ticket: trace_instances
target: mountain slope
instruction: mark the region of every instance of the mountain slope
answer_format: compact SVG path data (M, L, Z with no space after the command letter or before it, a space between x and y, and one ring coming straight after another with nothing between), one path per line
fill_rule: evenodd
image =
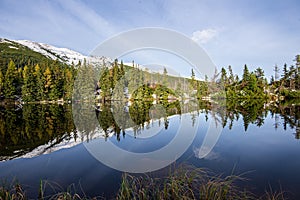
M58 60L65 63L70 64L72 64L72 61L75 65L76 64L80 61L82 61L88 57L69 49L65 48L60 48L52 46L47 44L34 42L26 40L14 40L14 42L18 43L25 46L34 51L40 53L53 60Z
M50 62L53 60L38 52L34 51L27 47L12 40L4 39L0 38L0 64L2 72L5 72L8 64L10 60L14 60L18 68L23 67L30 62L31 63Z
M103 62L108 63L114 62L109 58L103 56L95 57L91 57L83 55L81 53L65 48L61 48L57 47L47 44L26 40L12 40L0 38L0 66L2 66L2 72L6 71L6 67L10 60L14 60L18 68L21 68L28 64L29 62L33 64L42 63L40 62L50 63L56 61L60 63L70 65L72 64L76 65L80 62L83 63L85 59L87 63L98 65L96 64L100 64L100 66Z
M15 42L24 46L25 46L34 51L40 53L45 56L53 60L57 60L61 62L66 64L71 65L72 63L76 65L80 62L82 63L85 59L87 63L96 64L102 64L103 62L108 63L112 63L112 59L102 56L94 57L86 56L78 52L71 50L67 48L61 48L57 47L47 44L41 43L25 40L12 40Z

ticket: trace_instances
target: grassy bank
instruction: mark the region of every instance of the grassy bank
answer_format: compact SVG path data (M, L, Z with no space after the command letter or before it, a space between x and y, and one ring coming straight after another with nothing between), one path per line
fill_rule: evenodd
M123 175L119 190L113 199L124 200L139 199L143 200L154 199L178 199L221 200L255 199L278 200L287 199L284 192L278 192L274 191L270 188L263 196L257 196L245 189L238 187L240 181L241 182L248 181L241 175L232 175L224 177L213 173L208 170L200 169L189 169L180 167L180 168L169 172L167 176L159 178L155 178L145 174L143 175L135 176L125 173ZM39 192L39 199L58 199L71 200L76 199L80 200L87 199L106 199L103 197L89 197L85 195L79 195L73 186L68 187L66 191L61 190L52 195L45 196L44 193L47 187L52 187L51 185L41 181ZM20 184L14 184L10 186L0 186L0 200L19 200L28 199L25 191Z
M153 178L145 175L136 177L129 174L124 174L123 176L121 185L116 199L122 200L137 199L147 200L148 199L163 199L167 200L180 199L185 199L214 200L228 200L251 199L281 200L286 199L283 192L272 191L271 188L261 196L257 196L245 189L238 187L239 183L247 181L248 180L241 175L232 175L224 177L213 173L208 170L199 168L193 169L179 168L172 172L170 172L168 176L161 178Z

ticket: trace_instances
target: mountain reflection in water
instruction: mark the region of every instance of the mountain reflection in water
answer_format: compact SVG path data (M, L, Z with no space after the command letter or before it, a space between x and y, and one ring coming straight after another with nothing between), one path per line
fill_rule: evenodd
M133 101L135 102L112 102L104 104L87 105L94 111L87 115L81 116L72 114L72 109L71 105L41 104L26 104L21 107L13 106L0 106L0 160L8 160L22 157L28 158L53 152L63 148L69 148L83 142L98 138L103 138L116 137L117 140L125 139L126 132L130 132L135 136L139 135L142 137L144 129L151 133L151 124L157 122L159 127L169 129L169 120L171 116L180 116L186 113L190 113L193 126L197 117L201 113L205 115L206 122L209 118L231 129L235 122L242 118L245 132L251 124L259 127L264 125L264 120L267 116L269 112L274 120L274 128L276 129L281 126L286 130L287 126L293 129L296 139L300 139L300 123L299 125L300 105L296 102L286 102L282 104L277 104L269 105L263 102L255 101L243 105L228 101L224 102L213 103L205 101L189 101L184 103L179 101L145 102ZM80 120L89 123L90 121L89 117L96 117L99 123L95 126L74 127L74 120Z

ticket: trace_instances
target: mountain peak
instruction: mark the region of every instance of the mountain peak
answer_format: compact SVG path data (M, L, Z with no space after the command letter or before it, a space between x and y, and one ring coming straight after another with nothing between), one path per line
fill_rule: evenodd
M11 40L13 41L27 47L32 50L36 52L40 53L54 60L57 59L68 64L71 64L72 62L76 65L79 61L83 62L82 61L87 58L87 56L85 56L75 51L65 48L61 48L53 46L48 44L35 42L34 41L24 40Z
M24 46L25 46L34 51L42 54L49 58L54 60L58 59L60 61L65 63L70 64L74 63L75 65L86 60L88 64L89 63L93 64L98 63L108 62L112 62L112 60L111 59L104 56L87 56L83 55L80 53L67 48L56 47L48 44L35 42L34 41L24 40L11 40L13 41Z

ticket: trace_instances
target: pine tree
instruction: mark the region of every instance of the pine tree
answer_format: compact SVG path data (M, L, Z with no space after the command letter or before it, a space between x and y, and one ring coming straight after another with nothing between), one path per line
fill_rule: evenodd
M84 64L79 68L77 72L78 74L76 78L76 80L74 84L74 95L75 99L79 100L90 101L93 99L94 99L95 91L98 80L96 78L97 74L93 66L84 62ZM105 83L110 85L110 81L106 81ZM103 68L108 68L104 66ZM100 83L102 84L101 80ZM102 86L101 84L100 87Z
M41 69L38 64L35 66L34 73L36 83L35 86L36 96L36 100L40 101L45 99L44 88L44 81L45 83L44 77L42 73Z
M48 98L51 91L52 85L53 84L52 81L52 74L49 67L47 65L45 72L43 74L45 82L44 83L44 88L45 98Z
M228 66L229 76L229 84L233 84L234 82L234 76L231 65Z
M249 81L250 75L247 65L246 64L244 65L243 76L242 80L245 84L246 83Z
M253 93L257 95L258 95L259 89L257 83L257 79L256 75L252 72L249 77L249 80L247 86L248 91L247 92L252 94Z
M163 73L163 85L167 87L168 86L167 73L168 73L166 68L164 66Z
M191 69L191 78L194 79L195 79L195 74L193 69Z
M282 79L281 79L283 82L284 87L289 87L289 81L290 83L288 70L287 65L286 63L285 63L283 67L283 72Z
M257 79L260 79L264 77L264 72L260 67L256 69L255 72Z
M262 90L264 86L264 72L260 67L255 70L255 74L257 79L258 85Z
M276 64L274 67L275 77L275 81L278 81L279 75L279 68Z
M16 95L16 88L17 76L17 72L15 64L11 59L10 61L5 75L4 90L4 96L7 98L14 98L14 95Z
M35 83L33 75L31 71L28 67L27 65L26 65L23 70L23 78L22 95L22 99L26 102L34 101L36 93L34 89Z
M16 94L19 95L21 94L21 88L23 84L23 74L21 66L20 68L17 68L16 71L16 83L15 81L16 89Z
M273 84L275 82L273 74L270 79L270 84Z
M128 72L129 75L128 80L129 78L128 83L128 89L130 94L132 95L138 84L137 79L137 69L133 68L131 68Z
M222 67L221 72L221 84L226 87L227 83L227 73L224 67L223 69Z
M124 76L125 74L124 65L122 59L121 61L120 68L120 72L121 76Z
M296 67L299 68L300 66L300 55L296 55L295 62L296 60Z
M300 55L297 55L296 58L296 69L295 73L296 73L295 75L296 89L298 89L299 91L300 87Z
M112 71L112 87L113 89L116 85L120 77L118 76L120 75L119 72L118 61L119 60L115 59L114 64Z
M3 94L4 81L4 77L1 70L0 71L0 99Z
M289 70L290 84L290 86L289 84L290 89L295 89L295 76L294 71L295 69L293 65L291 65Z
M191 77L190 82L192 89L195 89L196 87L196 83L194 70L192 68L191 71Z
M116 65L118 66L117 77L118 82L117 80L118 87L114 89L114 98L116 98L120 100L123 100L125 98L124 93L125 90L124 90L127 84L125 78L125 74L124 67L122 59L120 65Z
M237 74L235 77L235 82L238 83L239 83L239 76Z
M109 70L105 65L102 71L102 74L101 74L99 82L100 82L101 93L102 99L105 101L106 100L110 93L110 89L109 74Z
M206 95L210 94L209 93L209 80L207 75L205 75L205 79L204 84L205 82L204 87L205 96Z
M287 64L285 62L283 69L283 76L282 74L283 78L287 78L288 74Z
M64 78L63 75L62 70L58 63L55 62L52 66L52 78L53 82L51 90L49 94L49 98L52 100L56 100L60 98L62 98L63 94L63 82Z
M72 73L70 69L66 68L65 71L65 76L64 74L65 79L64 84L64 98L67 99L71 99L72 97L73 84L74 80L73 82L73 77Z

